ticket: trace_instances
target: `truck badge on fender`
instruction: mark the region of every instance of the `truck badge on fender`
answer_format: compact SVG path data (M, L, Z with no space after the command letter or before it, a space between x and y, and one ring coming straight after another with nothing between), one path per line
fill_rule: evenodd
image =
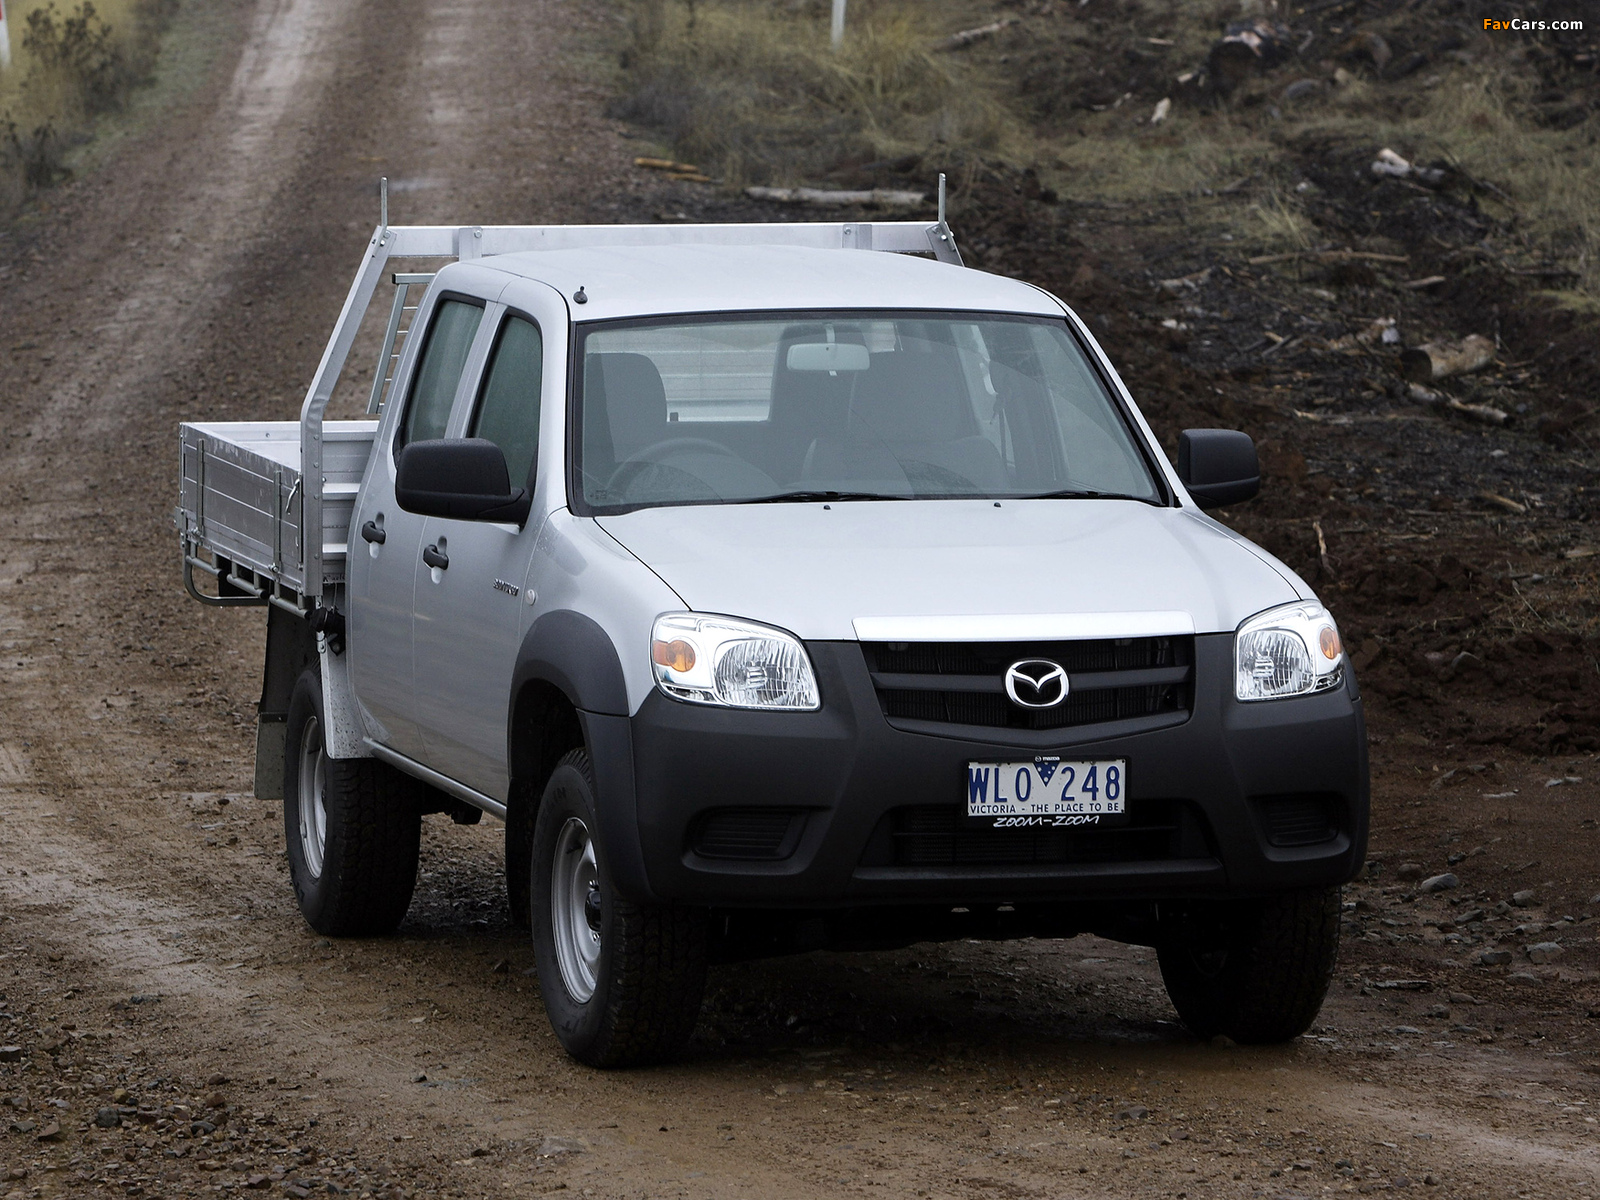
M502 580L497 579L493 581L494 589L505 593L512 597L517 597L520 593L520 587Z

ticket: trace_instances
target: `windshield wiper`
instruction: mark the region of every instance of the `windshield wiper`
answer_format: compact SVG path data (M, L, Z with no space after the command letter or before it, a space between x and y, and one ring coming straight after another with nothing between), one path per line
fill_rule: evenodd
M850 501L907 500L913 497L899 494L827 490L799 490L732 502L740 504L758 504L788 502L827 501Z
M1149 504L1159 503L1151 498L1124 493L1099 491L1088 489L1067 489L1047 493L1022 495L1014 499L1097 499L1132 500Z

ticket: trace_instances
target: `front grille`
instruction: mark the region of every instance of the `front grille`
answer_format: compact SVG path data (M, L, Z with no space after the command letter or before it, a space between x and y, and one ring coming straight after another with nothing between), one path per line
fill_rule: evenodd
M706 813L696 824L689 843L694 854L708 858L776 861L789 857L797 846L804 823L804 810L789 808L722 808Z
M1340 796L1330 793L1304 793L1273 796L1254 797L1253 801L1261 816L1267 839L1273 846L1286 848L1314 845L1331 840L1338 834L1337 815L1341 806Z
M1030 730L1047 730L1185 713L1190 709L1194 654L1193 638L1176 636L1035 643L862 643L866 661L884 714L890 721ZM1038 709L1015 705L1005 692L1004 674L1011 664L1028 659L1045 659L1065 668L1070 686L1066 699L1055 707Z
M1190 802L1175 800L1146 800L1129 804L1129 823L1121 826L1085 826L1065 828L996 829L967 822L962 807L947 805L908 806L892 810L881 819L860 865L913 867L1145 862L1214 857L1203 818Z

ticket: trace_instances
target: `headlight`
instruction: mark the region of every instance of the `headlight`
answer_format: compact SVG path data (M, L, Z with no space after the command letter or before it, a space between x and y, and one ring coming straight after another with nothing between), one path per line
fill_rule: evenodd
M653 629L651 655L657 686L670 697L689 702L753 709L817 710L821 705L813 667L799 639L781 630L729 618L688 613L659 616Z
M1235 636L1236 674L1236 698L1240 701L1254 701L1305 695L1332 689L1341 684L1345 658L1337 627L1328 612L1316 602L1302 602L1271 609L1250 618L1240 625Z

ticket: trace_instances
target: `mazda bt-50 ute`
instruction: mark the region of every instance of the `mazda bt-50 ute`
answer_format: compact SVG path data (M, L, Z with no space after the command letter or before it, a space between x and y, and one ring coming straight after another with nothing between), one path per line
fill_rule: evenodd
M186 585L205 603L267 607L268 639L258 731L257 794L282 798L292 882L309 925L328 936L371 936L397 927L413 895L422 815L503 819L510 912L530 926L544 1006L564 1047L584 1063L620 1066L668 1055L694 1028L708 962L817 948L884 948L937 939L1102 936L1153 946L1177 1013L1199 1036L1275 1042L1307 1029L1327 989L1340 931L1340 888L1362 865L1369 818L1362 706L1334 619L1295 573L1205 512L1256 493L1256 451L1243 433L1184 431L1174 466L1088 329L1060 299L1025 283L963 267L944 220L930 222L628 227L388 227L375 230L297 421L184 424L180 529ZM380 286L393 301L372 311L377 357L365 420L323 420L363 317ZM400 259L430 260L432 273L399 273Z

